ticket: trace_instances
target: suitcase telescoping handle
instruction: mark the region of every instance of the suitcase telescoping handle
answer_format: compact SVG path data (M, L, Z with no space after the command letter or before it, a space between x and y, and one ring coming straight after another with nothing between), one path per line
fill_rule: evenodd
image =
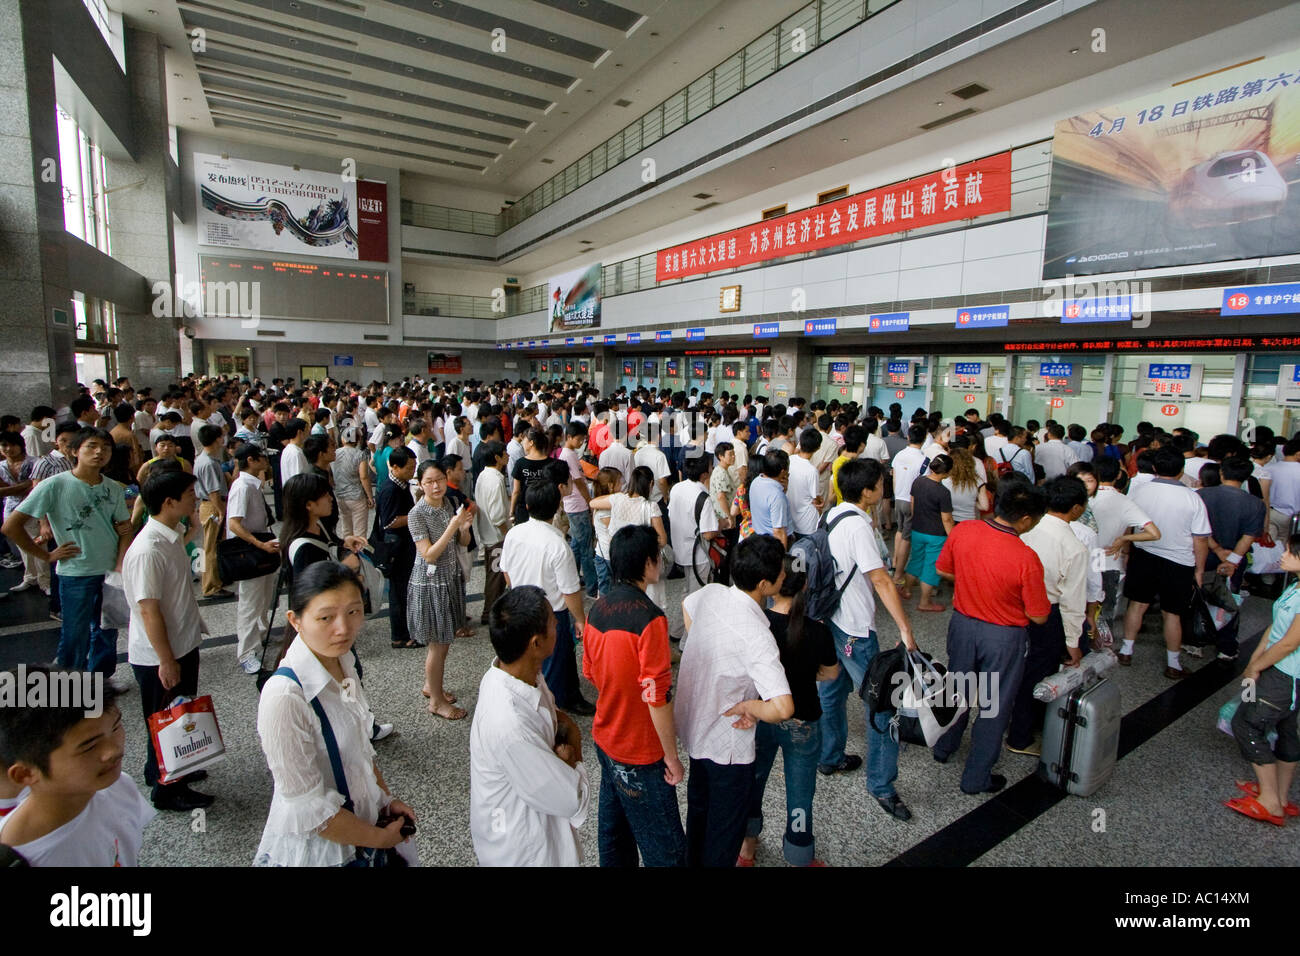
M1087 726L1087 718L1079 713L1079 704L1086 687L1077 687L1067 697L1064 705L1058 708L1058 716L1064 720L1063 741L1063 751L1061 757L1061 764L1052 766L1052 770L1062 781L1077 782L1078 774L1070 770L1073 752L1076 728Z

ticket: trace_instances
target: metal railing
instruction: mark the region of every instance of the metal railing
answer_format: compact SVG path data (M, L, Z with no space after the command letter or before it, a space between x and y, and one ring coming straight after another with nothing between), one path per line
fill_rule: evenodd
M543 309L546 304L547 286L540 285L521 290L518 294L508 295L504 298L505 311L496 311L493 307L497 300L490 296L481 296L450 294L431 292L406 292L403 296L403 314L417 316L497 319L525 314Z
M781 23L769 29L726 60L687 85L498 214L480 213L428 204L402 201L402 224L489 235L499 235L706 113L895 3L898 0L814 0Z

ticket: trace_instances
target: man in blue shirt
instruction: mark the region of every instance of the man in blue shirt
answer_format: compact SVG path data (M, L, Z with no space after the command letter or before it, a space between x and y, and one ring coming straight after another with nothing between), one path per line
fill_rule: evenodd
M790 510L785 488L789 473L789 458L786 452L778 450L770 450L761 459L762 474L752 482L749 492L749 505L755 534L768 534L778 538L787 549L789 544L788 536L791 525Z

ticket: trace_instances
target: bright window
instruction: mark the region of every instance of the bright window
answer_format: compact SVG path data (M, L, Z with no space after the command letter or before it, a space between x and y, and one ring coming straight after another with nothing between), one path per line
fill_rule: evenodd
M65 229L106 254L111 254L107 201L106 164L103 155L71 116L60 108L56 110L59 137L60 173L63 190Z

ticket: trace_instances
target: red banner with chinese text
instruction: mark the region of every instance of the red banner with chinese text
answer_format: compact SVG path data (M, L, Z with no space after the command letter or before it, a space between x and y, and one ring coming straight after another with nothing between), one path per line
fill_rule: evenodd
M389 262L388 246L387 184L382 182L359 180L357 184L358 258L363 261Z
M931 225L1009 211L1011 192L1011 155L1008 151L869 191L765 221L660 250L656 256L656 281L703 274Z

